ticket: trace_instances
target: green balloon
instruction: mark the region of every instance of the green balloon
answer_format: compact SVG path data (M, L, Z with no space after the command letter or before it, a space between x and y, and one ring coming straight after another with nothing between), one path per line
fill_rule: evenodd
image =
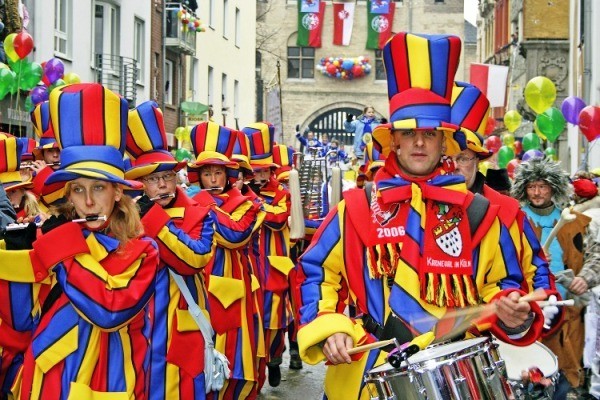
M552 147L549 147L545 149L544 152L546 156L547 157L554 161L558 161L558 157L557 150Z
M26 90L30 90L34 88L39 83L41 79L43 74L43 70L40 64L34 62L27 65L23 67L22 74L19 84L21 89Z
M536 150L540 148L540 140L539 136L535 133L531 132L524 135L522 141L522 147L524 152L530 150Z
M566 125L566 121L561 111L554 107L552 107L537 116L535 121L539 130L545 135L548 141L553 142L558 138L563 131Z
M13 86L14 78L14 72L7 69L0 69L0 100L4 99L4 98L11 90Z
M65 81L62 79L57 79L53 84L49 86L48 93L49 93L56 88L66 85Z
M193 157L190 151L184 148L180 148L176 150L175 155L176 160L181 162L182 161L190 161L194 158Z
M498 151L497 162L498 160L498 166L501 168L505 168L508 164L514 157L515 156L513 147L508 146L502 146Z
M28 95L25 100L24 106L26 112L30 112L33 111L34 107L32 100L30 95Z

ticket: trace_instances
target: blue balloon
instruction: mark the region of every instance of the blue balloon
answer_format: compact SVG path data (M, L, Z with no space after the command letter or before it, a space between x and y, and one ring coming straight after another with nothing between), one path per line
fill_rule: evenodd
M530 149L524 153L522 157L522 161L527 161L534 158L542 158L542 160L545 156L545 154L541 151L537 149Z
M354 65L354 62L351 60L345 60L342 64L342 68L347 71L351 70Z

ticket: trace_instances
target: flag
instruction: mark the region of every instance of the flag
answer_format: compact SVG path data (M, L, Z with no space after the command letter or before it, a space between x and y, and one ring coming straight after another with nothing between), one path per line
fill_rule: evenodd
M333 44L336 45L349 46L352 33L355 5L355 0L334 0L333 7L334 28L333 39Z
M481 64L471 63L470 68L470 83L480 89L486 96L490 102L490 107L504 107L505 103L506 87L509 67L490 64Z
M301 47L321 47L321 37L325 7L325 2L322 0L298 0L298 30L297 45Z
M395 3L391 0L368 0L367 11L367 15L368 35L366 47L368 49L382 49L391 36L395 9Z

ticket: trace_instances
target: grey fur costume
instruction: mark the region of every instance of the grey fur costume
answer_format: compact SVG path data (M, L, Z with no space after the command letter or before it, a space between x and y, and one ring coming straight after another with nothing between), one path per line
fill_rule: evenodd
M547 158L533 158L520 164L517 168L515 172L513 184L511 190L511 196L523 203L527 203L527 195L526 188L529 183L542 180L548 183L552 189L552 199L555 205L561 209L568 205L573 192L568 173L562 169L559 162L553 161Z

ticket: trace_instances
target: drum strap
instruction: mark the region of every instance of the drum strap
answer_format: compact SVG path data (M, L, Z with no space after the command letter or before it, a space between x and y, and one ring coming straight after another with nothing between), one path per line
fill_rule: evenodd
M411 341L415 336L413 332L407 327L405 323L392 313L390 313L384 326L380 325L370 314L363 314L362 318L363 324L363 328L368 332L375 336L379 340L385 340L395 338L401 343L405 343Z

